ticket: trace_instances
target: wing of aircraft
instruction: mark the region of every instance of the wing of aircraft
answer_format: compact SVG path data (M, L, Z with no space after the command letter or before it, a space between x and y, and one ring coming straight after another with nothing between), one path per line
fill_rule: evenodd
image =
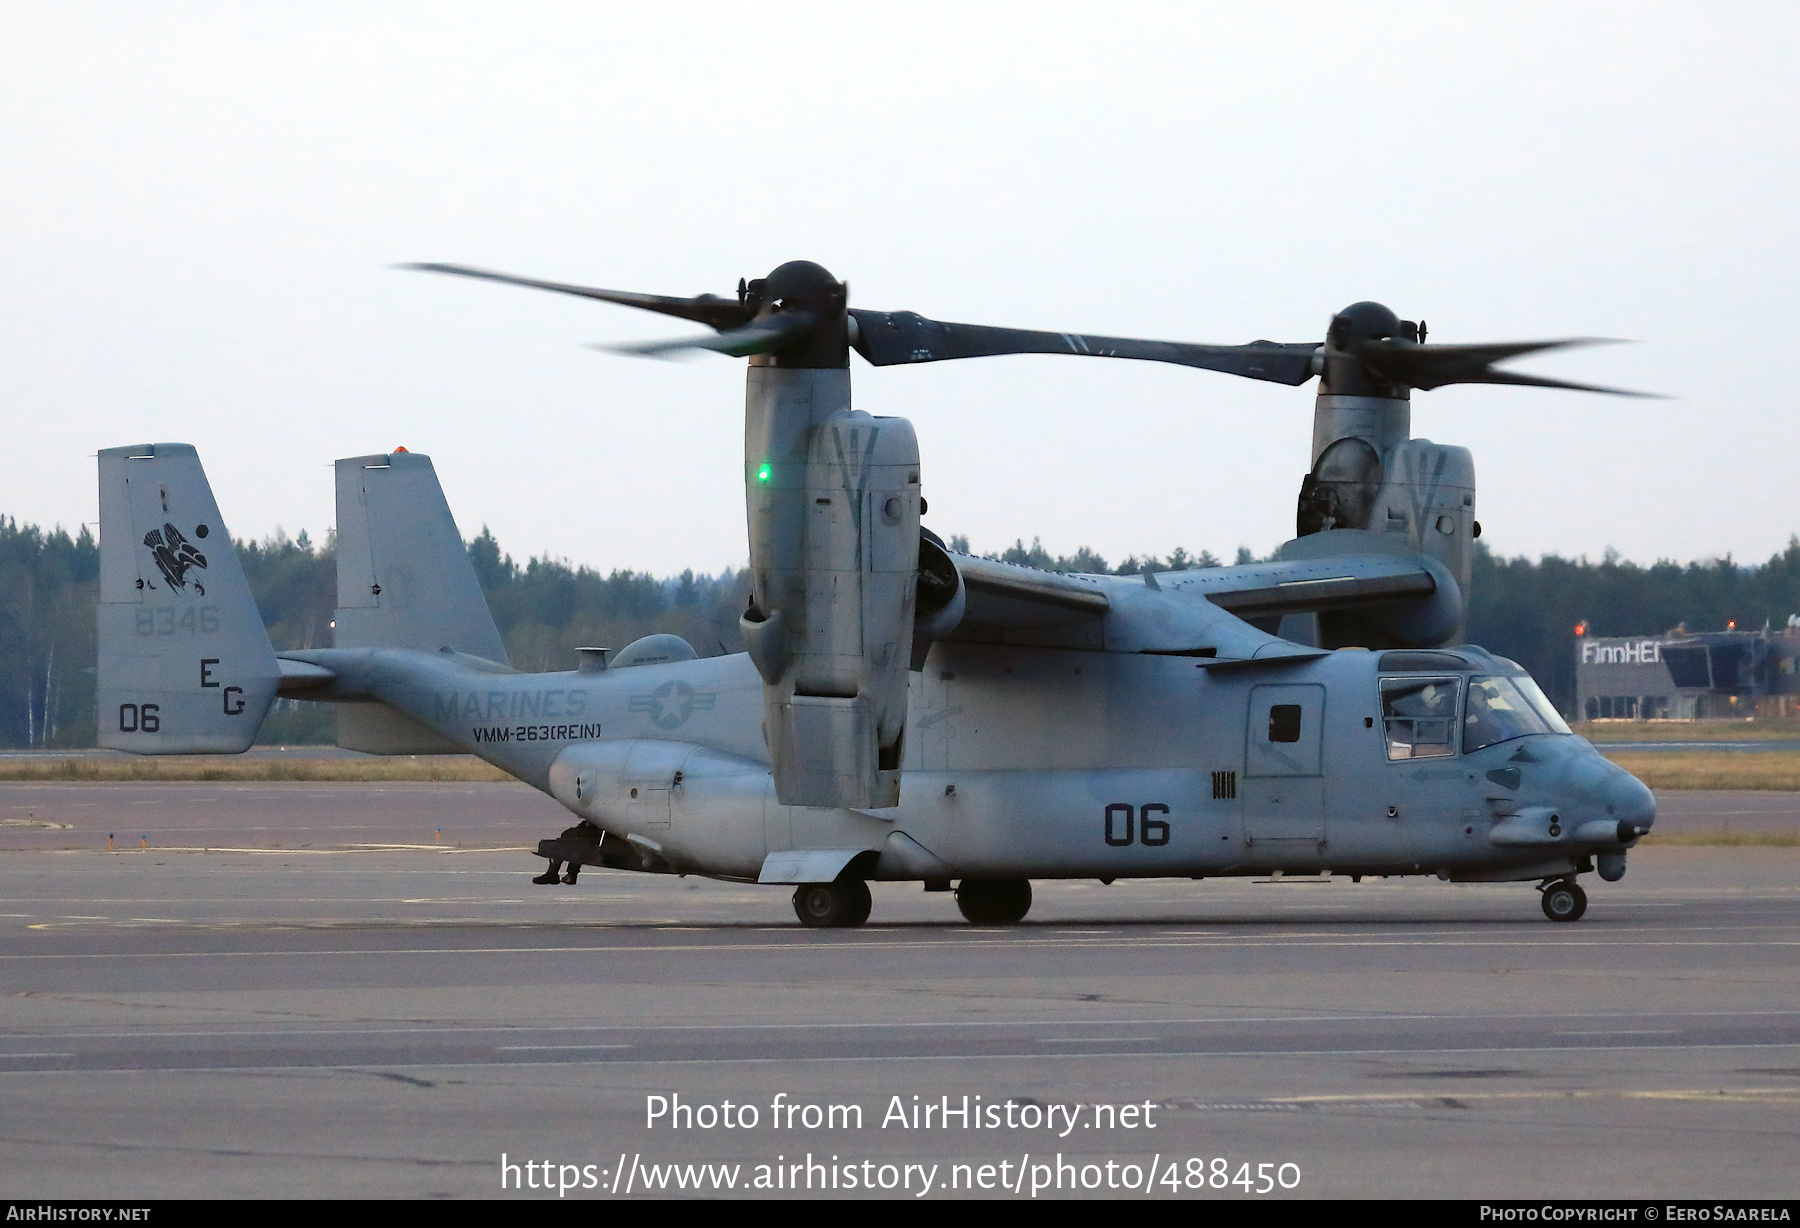
M1290 543L1284 556L1270 562L1128 576L1062 574L960 554L948 556L960 579L963 604L959 620L934 637L953 641L1091 648L1097 651L1133 651L1229 660L1267 659L1307 649L1270 634L1279 618L1295 614L1350 613L1369 623L1370 639L1382 640L1382 629L1412 637L1460 622L1462 598L1454 579L1439 561L1362 530L1332 530Z

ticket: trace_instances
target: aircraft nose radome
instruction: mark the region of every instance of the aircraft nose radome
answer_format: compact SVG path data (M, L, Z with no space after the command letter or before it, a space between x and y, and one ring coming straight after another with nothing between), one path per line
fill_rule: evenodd
M1647 831L1655 822L1656 804L1653 793L1640 780L1621 769L1616 769L1616 773L1607 785L1606 800L1610 813L1620 821L1621 825L1629 824Z

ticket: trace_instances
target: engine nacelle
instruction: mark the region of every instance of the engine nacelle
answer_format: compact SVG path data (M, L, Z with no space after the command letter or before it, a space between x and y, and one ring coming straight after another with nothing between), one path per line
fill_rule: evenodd
M1313 470L1304 478L1297 511L1297 536L1300 540L1329 529L1364 529L1405 545L1434 561L1433 574L1439 582L1439 598L1427 609L1399 609L1378 617L1359 611L1330 612L1320 615L1320 645L1424 646L1461 641L1466 629L1465 601L1471 575L1476 535L1474 467L1469 449L1410 438L1410 402L1404 397L1332 395L1322 390L1315 409Z
M928 530L921 529L920 536L914 631L915 653L922 644L949 634L961 623L966 609L967 591L961 572L940 539Z
M876 808L898 804L919 552L920 476L918 446L912 424L903 418L879 418L849 409L849 371L752 365L749 371L746 428L746 486L753 585L750 606L740 623L747 648L765 683L765 728L778 800L788 805Z

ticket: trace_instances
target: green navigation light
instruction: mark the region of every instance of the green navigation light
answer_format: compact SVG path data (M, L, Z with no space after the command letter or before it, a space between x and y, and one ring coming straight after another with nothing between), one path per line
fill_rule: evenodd
M768 462L764 462L759 467L756 473L756 477L759 482L767 483L770 480L772 472L772 467Z

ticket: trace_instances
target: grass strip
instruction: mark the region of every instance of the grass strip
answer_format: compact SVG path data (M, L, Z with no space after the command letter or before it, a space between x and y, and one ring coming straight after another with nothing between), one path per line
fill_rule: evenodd
M1660 834L1653 833L1642 838L1640 844L1668 847L1774 847L1793 848L1800 847L1800 833L1761 832L1739 833L1713 831Z
M0 781L92 782L129 781L193 782L200 781L267 782L503 782L514 778L473 756L456 755L335 758L274 758L229 756L85 757L0 761Z
M1660 721L1615 721L1578 723L1572 726L1573 731L1597 744L1612 742L1716 742L1800 739L1800 721L1781 720Z
M1733 790L1800 791L1800 751L1605 752L1607 758L1643 781L1651 790Z

